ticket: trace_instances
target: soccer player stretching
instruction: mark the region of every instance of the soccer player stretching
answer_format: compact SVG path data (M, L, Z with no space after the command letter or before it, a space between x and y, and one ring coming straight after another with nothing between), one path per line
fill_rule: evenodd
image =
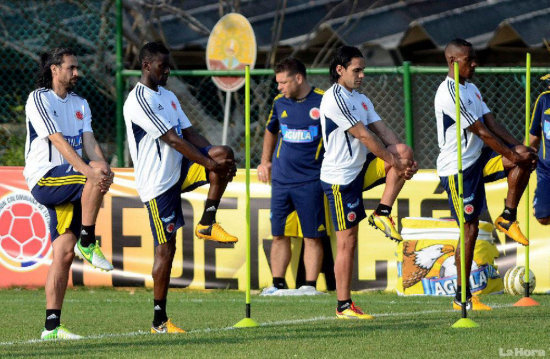
M58 48L42 56L38 84L38 88L30 94L26 104L26 115L27 135L25 149L25 163L24 176L34 198L48 209L50 220L50 232L53 250L53 260L48 272L45 286L46 302L46 319L41 338L47 340L81 338L60 324L61 311L71 266L75 253L95 267L108 271L112 270L112 265L106 260L95 240L95 226L97 215L105 193L109 190L113 178L113 174L93 134L91 124L92 118L90 109L86 100L71 91L76 84L79 76L77 59L74 52L67 48ZM87 162L82 159L83 148L91 162Z
M179 333L184 332L169 320L166 313L166 300L175 248L175 233L184 224L181 203L181 193L192 190L206 183L210 184L204 211L195 233L199 238L230 243L236 242L237 238L227 233L215 220L215 215L228 182L234 177L236 170L233 152L228 146L212 146L205 138L194 131L177 98L172 92L164 88L170 71L169 52L161 42L154 42L144 45L139 54L142 72L141 79L129 94L124 106L124 115L130 152L134 165L137 190L148 211L150 223L155 243L155 250L152 274L154 282L154 316L151 333Z
M464 232L466 278L469 278L479 226L479 215L487 207L484 183L507 177L508 183L508 190L503 213L495 220L495 227L522 245L528 245L528 240L522 233L516 220L517 206L529 180L530 172L536 167L536 156L534 150L523 145L506 131L497 121L485 103L477 87L473 84L467 81L473 77L477 65L474 50L470 43L461 39L455 39L446 46L445 55L449 70L448 75L438 88L434 102L440 152L437 161L437 170L442 185L446 190L452 215L458 223L458 185L455 90L454 71L454 63L459 62L461 128L463 132L461 140L463 168ZM467 309L480 310L491 310L491 308L480 301L477 296L472 298L468 280L466 284L467 302ZM453 302L453 309L461 310L461 289L462 283L461 272L457 269L457 281L456 296ZM460 246L457 246L455 257L456 268L460 268Z
M406 179L410 179L417 169L412 150L404 144L400 143L394 132L386 126L375 111L372 102L364 95L355 90L360 87L364 76L365 61L360 51L355 47L343 46L337 50L330 64L330 74L333 84L325 93L321 102L321 123L325 152L320 175L322 186L329 201L337 240L337 253L334 268L338 303L336 311L337 318L372 319L370 315L366 314L352 302L350 288L353 269L353 260L357 242L359 222L366 217L362 196L362 192L384 182L386 183L380 203L374 214L370 216L369 222L393 239L399 241L401 237L394 227L390 215L392 206Z

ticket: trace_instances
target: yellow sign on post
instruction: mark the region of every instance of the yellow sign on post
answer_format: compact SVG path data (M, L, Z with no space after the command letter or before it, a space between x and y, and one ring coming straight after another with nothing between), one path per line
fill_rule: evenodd
M251 69L254 67L257 53L255 36L252 27L249 22L243 15L236 13L231 13L222 17L214 27L209 38L206 51L207 67L210 70L244 70L245 66L249 65ZM238 90L245 82L245 77L213 77L212 79L219 89L224 91L231 92Z

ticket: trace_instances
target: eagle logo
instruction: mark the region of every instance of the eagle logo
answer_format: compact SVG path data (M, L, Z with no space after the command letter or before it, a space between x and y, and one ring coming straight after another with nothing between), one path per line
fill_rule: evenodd
M446 262L449 263L448 259L452 257L453 259L451 262L454 266L454 254L455 248L451 245L437 244L416 250L417 241L405 241L403 245L403 288L405 289L411 287L417 283L423 278L427 276L430 272L437 271L436 276L440 276L441 271L445 271L442 265Z

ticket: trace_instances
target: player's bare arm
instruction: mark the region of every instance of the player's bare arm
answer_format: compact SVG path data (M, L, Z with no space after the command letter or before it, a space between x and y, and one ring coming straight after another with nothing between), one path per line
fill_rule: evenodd
M57 132L47 137L62 155L73 167L77 171L81 173L93 184L100 187L103 193L105 190L105 183L109 181L108 176L99 168L94 168L88 165L65 139L61 133Z
M508 130L501 125L500 124L492 113L488 113L483 116L485 125L488 129L502 140L506 144L515 146L518 145L524 145L508 132Z
M192 127L188 127L188 128L182 130L182 134L183 138L198 148L203 148L208 146L211 145L209 141Z
M386 147L377 136L376 136L367 129L362 122L359 122L351 127L348 131L351 135L360 140L362 144L366 146L372 153L386 162L396 169L397 173L404 178L413 164L410 160L406 159L400 158L386 149Z
M530 133L529 142L529 146L536 152L538 152L540 146L541 138L540 136L535 136L531 134Z
M533 169L536 167L537 159L536 154L530 151L518 152L513 149L515 148L510 148L498 137L489 130L482 121L479 120L467 128L469 130L481 138L483 142L512 163L522 167Z
M258 178L261 182L268 183L271 179L272 156L275 148L278 136L266 129L265 132L264 137L262 154L261 158L261 162L257 169Z
M160 139L192 161L197 163L203 166L210 171L217 173L223 178L229 175L234 165L234 160L229 159L219 162L215 161L211 158L203 155L194 144L178 136L178 135L173 128L160 137Z
M401 142L395 132L382 121L377 121L368 125L368 129L378 136L379 139L383 142L386 147L391 145L395 145Z

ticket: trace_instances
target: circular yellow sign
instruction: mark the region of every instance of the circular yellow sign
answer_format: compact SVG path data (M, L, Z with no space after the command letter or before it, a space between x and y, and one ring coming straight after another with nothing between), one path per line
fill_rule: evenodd
M243 15L236 13L231 13L222 17L216 24L212 30L208 40L206 52L207 68L210 70L233 70L244 69L247 64L251 69L254 67L257 53L255 36L252 27L248 21ZM217 86L222 90L227 91L237 91L244 83L244 77L213 77L212 79Z

